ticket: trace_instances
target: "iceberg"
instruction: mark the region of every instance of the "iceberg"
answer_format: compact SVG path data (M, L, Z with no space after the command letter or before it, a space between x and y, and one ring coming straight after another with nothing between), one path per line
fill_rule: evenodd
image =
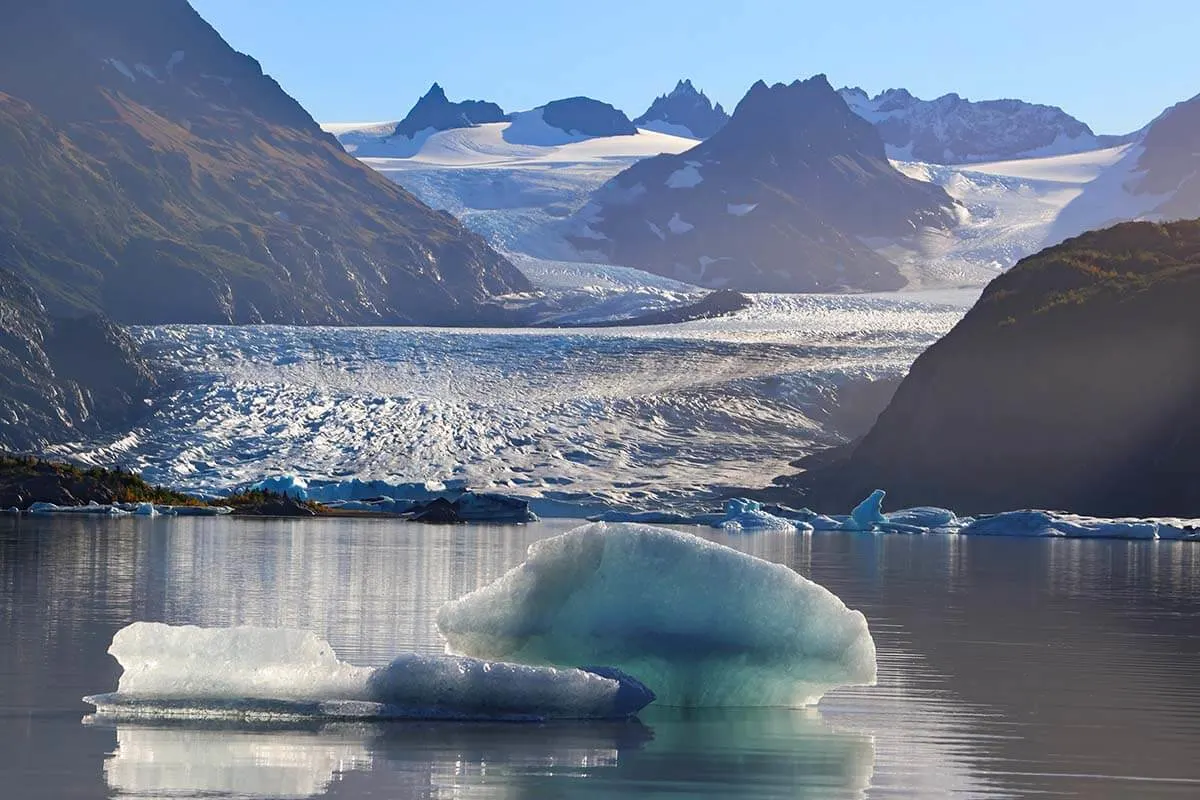
M881 525L886 525L888 521L882 512L882 502L886 494L883 490L877 489L850 512L850 519L843 523L843 529L857 531L869 531Z
M728 500L725 507L725 517L716 527L729 531L759 531L768 530L792 532L799 531L813 531L813 526L803 521L789 519L769 513L760 502L742 498Z
M382 668L360 667L341 661L328 643L310 632L249 627L212 629L137 622L117 632L108 651L123 667L116 693L86 697L101 716L114 718L183 717L394 719L492 719L519 720L628 718L654 700L654 694L634 679L612 668L562 669L485 661L471 658L404 653Z
M1133 539L1158 539L1159 526L1155 520L1122 520L1095 518L1037 510L1023 510L1002 513L978 519L961 531L965 535L979 535L1025 537L1100 538Z
M827 691L840 685L873 684L876 674L875 647L864 615L848 609L837 596L791 570L686 533L643 525L595 523L531 545L527 560L494 583L442 607L436 621L451 650L476 657L555 665L609 663L650 686L663 706L801 706L813 704Z
M951 510L934 507L917 507L885 514L881 511L885 491L876 490L853 510L849 518L841 518L840 530L850 531L923 534L928 533L946 533L975 536L1039 537L1150 540L1200 541L1200 520L1168 518L1099 518L1061 512L1041 510L1025 510L1011 511L978 517L960 517Z

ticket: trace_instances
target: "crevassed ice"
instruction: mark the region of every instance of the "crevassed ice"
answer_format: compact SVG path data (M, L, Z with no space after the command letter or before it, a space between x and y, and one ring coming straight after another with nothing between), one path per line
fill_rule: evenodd
M138 622L116 633L109 651L124 668L116 694L86 698L102 713L115 716L194 715L231 713L318 714L347 717L556 718L616 718L630 716L653 700L654 695L635 681L613 670L558 669L482 661L474 658L402 654L384 668L364 668L341 661L328 643L310 632L247 627L211 629Z
M480 657L559 665L610 663L647 684L665 706L800 706L815 703L826 691L841 685L874 683L876 673L875 648L863 614L848 609L837 596L782 565L770 563L686 533L640 525L596 523L530 546L527 561L490 585L442 607L437 622L452 651Z

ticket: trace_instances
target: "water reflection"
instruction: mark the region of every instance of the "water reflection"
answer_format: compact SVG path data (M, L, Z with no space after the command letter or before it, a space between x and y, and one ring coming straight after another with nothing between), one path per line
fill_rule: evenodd
M1200 766L1193 753L1200 728L1200 547L1190 543L1029 540L836 534L735 536L698 530L717 541L787 565L827 586L867 615L879 648L880 686L831 693L814 719L789 712L685 718L650 709L638 740L587 726L575 730L511 727L250 730L240 734L252 764L220 753L234 732L209 730L208 743L191 729L81 727L81 696L115 688L119 667L105 652L115 630L135 620L212 625L286 625L313 630L331 640L342 657L364 665L386 663L400 650L441 650L433 616L442 602L490 581L521 560L530 542L574 526L568 522L522 528L429 528L371 521L333 522L43 519L0 517L0 753L0 794L16 779L22 798L101 798L109 796L237 796L260 768L272 776L271 797L289 791L333 797L604 797L633 795L762 796L917 798L1048 795L1091 799L1197 797Z
M659 710L646 722L525 724L410 723L267 726L119 723L90 718L88 725L115 728L117 746L103 766L104 780L114 798L161 797L305 798L374 795L419 798L517 798L561 793L561 781L570 781L572 797L602 797L668 793L691 797L729 797L861 798L870 785L874 767L874 745L870 736L835 731L814 711L741 710L685 713Z

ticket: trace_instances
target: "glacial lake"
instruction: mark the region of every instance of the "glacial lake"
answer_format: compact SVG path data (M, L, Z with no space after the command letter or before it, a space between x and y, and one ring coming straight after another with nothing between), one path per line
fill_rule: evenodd
M829 798L957 797L1200 798L1200 546L1188 543L974 538L836 533L731 535L700 529L698 534L790 567L826 586L868 617L879 651L880 685L832 692L814 709L648 710L627 723L496 724L432 723L261 725L95 724L81 696L115 689L119 667L105 652L114 632L136 619L215 626L246 624L311 629L329 640L343 659L365 665L385 664L399 651L441 652L434 616L440 604L489 582L521 561L530 542L574 527L574 522L552 521L529 526L431 527L378 520L255 521L220 519L51 519L0 517L0 796L6 798L606 798L610 797Z

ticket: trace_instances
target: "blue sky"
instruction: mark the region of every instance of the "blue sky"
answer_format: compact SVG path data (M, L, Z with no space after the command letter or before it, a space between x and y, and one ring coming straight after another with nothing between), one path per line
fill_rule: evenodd
M731 109L755 80L787 81L824 71L835 86L858 85L872 92L900 85L927 99L952 91L973 99L1012 97L1061 106L1102 133L1124 133L1142 126L1167 106L1200 93L1200 63L1194 38L1200 27L1200 3L1195 0L1146 0L1133 4L1108 0L935 0L823 0L595 0L586 3L531 0L416 2L403 0L192 0L193 5L237 49L248 52L320 121L374 121L400 118L435 79L453 99L487 99L509 110L526 109L560 97L583 94L610 102L634 116L684 76Z

